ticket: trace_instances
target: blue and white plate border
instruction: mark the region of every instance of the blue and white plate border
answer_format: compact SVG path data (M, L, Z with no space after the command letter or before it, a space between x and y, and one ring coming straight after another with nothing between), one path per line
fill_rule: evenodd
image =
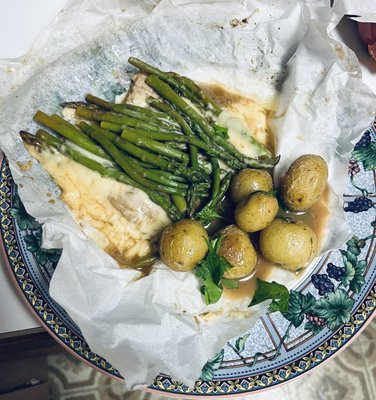
M49 297L48 290L49 278L57 258L50 254L41 253L33 237L38 235L38 223L26 221L22 230L12 211L17 199L17 189L13 181L6 158L2 155L1 162L0 199L1 221L0 225L1 237L1 249L6 266L16 287L29 308L55 340L71 353L91 366L116 379L123 380L119 372L104 359L90 350L78 328L64 311ZM213 381L198 380L193 388L175 381L163 374L159 375L146 390L169 396L190 398L211 397L234 397L257 391L269 389L277 385L290 381L319 366L337 354L353 341L372 319L375 314L376 304L376 281L373 277L373 283L366 285L368 289L362 296L362 300L352 312L350 320L334 331L330 337L322 341L318 340L317 345L298 358L275 369L271 368L259 373L236 377L232 379L216 379L215 372ZM368 269L376 269L375 251L373 247ZM375 136L375 128L368 128L371 133ZM353 183L353 174L349 180ZM220 362L215 371L220 369ZM361 192L365 197L369 194ZM363 161L360 156L359 163Z

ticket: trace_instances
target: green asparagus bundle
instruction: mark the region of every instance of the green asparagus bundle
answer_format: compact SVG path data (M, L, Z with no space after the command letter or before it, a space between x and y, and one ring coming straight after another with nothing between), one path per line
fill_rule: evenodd
M238 171L247 167L268 169L273 167L279 162L279 157L274 158L266 147L252 138L252 145L257 150L258 158L249 158L240 153L227 138L227 129L214 124L222 108L194 82L188 78L172 72L164 72L140 60L130 57L128 62L148 75L145 81L155 92L158 98L148 97L146 108L130 104L118 104L87 94L85 103L81 101L62 103L64 107L74 108L76 116L82 121L75 126L56 114L49 116L39 110L35 115L34 120L53 131L53 135L41 129L35 135L22 131L21 137L26 146L33 146L41 150L51 148L105 177L109 177L144 191L151 200L163 208L173 222L186 217L193 217L206 224L219 217L217 210L227 191L232 175Z

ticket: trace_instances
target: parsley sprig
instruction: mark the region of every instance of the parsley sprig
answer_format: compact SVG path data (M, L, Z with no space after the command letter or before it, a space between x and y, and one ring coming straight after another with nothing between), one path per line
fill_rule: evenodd
M196 267L196 276L202 280L202 285L200 288L201 293L203 294L207 305L217 303L221 296L224 288L235 289L238 285L238 281L222 278L226 271L233 267L224 257L219 255L219 252L221 244L221 238L218 238L211 241L207 241L208 248L209 250L204 260Z

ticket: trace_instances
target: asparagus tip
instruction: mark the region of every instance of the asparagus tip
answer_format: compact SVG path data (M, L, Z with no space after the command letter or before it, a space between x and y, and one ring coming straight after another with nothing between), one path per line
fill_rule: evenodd
M26 144L38 147L41 147L42 145L42 141L34 135L26 131L20 131L20 135L23 142Z
M281 158L281 155L279 155L275 157L271 160L273 160L274 166L278 164Z
M80 108L84 108L95 111L100 109L98 106L81 101L72 101L70 102L64 102L60 104L63 108L67 108L76 109L80 107Z
M50 118L47 114L40 110L38 110L35 114L33 118L36 122L41 122L45 120Z

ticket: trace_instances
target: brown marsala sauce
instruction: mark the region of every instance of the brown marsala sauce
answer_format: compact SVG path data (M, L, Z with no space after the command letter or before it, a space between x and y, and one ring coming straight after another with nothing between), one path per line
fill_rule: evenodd
M255 268L250 276L240 280L238 288L233 290L224 288L224 294L227 298L238 299L252 297L256 288L256 278L267 280L270 276L274 268L280 268L276 265L271 263L264 259L258 250L258 234L253 234L251 239L258 253L258 260ZM308 224L316 234L318 241L318 247L320 248L323 238L327 219L330 213L328 208L329 194L329 188L327 187L317 203L310 209L303 214L286 213L286 216L302 221ZM226 87L216 84L200 84L201 88L207 92L216 102L224 108L231 108L231 104L254 104L256 101L235 92L228 92ZM275 155L275 139L270 129L267 129L266 145ZM226 208L232 215L233 205L228 204ZM290 272L297 278L303 271L296 272ZM267 111L267 116L270 115L271 111ZM225 198L225 204L230 202Z

